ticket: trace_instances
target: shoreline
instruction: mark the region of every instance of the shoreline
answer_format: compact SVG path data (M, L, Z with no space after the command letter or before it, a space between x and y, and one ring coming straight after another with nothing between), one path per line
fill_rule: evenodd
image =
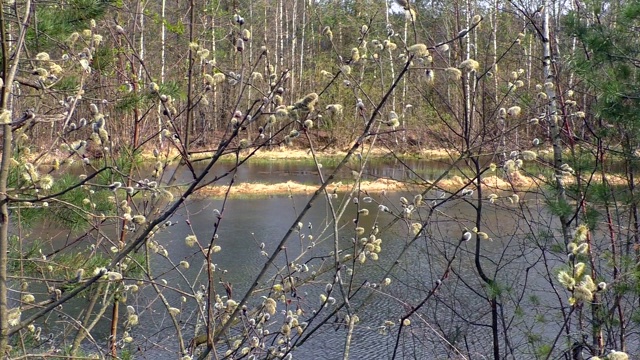
M283 149L268 150L262 149L253 154L250 159L263 160L312 161L313 157L309 149L296 149L287 148ZM444 149L424 149L417 152L405 152L392 154L401 158L411 158L437 160L444 160L449 159L456 154L451 153ZM339 149L329 149L324 151L315 153L318 159L340 159L346 156L347 152ZM366 147L361 150L363 154L375 158L389 157L392 153L387 150L379 148L370 149ZM201 161L212 158L213 152L201 152L191 154L191 161ZM225 161L230 161L235 158L235 154L225 154L219 159ZM153 159L152 152L144 151L142 155L144 159ZM252 152L248 150L245 150L240 153L240 157L244 158ZM171 152L168 158L175 158L180 155L176 152Z
M457 175L442 179L436 183L428 182L421 183L407 182L390 179L379 179L371 181L351 182L337 181L329 184L325 189L330 193L342 194L351 191L356 184L360 191L373 195L384 195L388 193L401 193L405 192L422 193L428 189L429 191L442 190L449 192L460 192L464 188L476 191L476 186L472 184L465 186L468 181ZM193 196L199 198L222 198L228 192L230 198L266 198L274 196L300 195L311 194L319 189L320 185L304 184L290 180L285 182L273 183L268 184L255 182L235 183L230 189L228 185L209 185L198 190ZM482 183L486 198L492 194L508 197L514 194L520 194L529 192L533 189L542 189L550 181L543 176L529 177L514 171L508 180L496 175L482 177ZM607 180L610 184L621 186L625 184L624 178L614 175L608 175ZM566 185L575 183L575 178L565 177L564 181ZM594 175L593 181L598 182L602 180Z
M302 183L289 180L276 183L247 182L234 184L229 191L227 185L210 185L202 187L194 195L199 198L209 197L218 198L223 197L228 191L231 198L251 197L262 198L273 196L296 195L310 194L318 190L319 184ZM385 178L358 182L360 190L372 193L381 192L422 192L429 187L455 193L465 188L476 191L476 186L456 175L442 179L435 184L428 182L418 183ZM539 188L550 181L540 174L534 176L528 176L516 171L508 177L492 174L481 179L487 192L506 192L515 193L528 191L533 188ZM453 159L458 154L442 149L425 149L415 152L393 153L385 149L364 147L359 152L373 160L387 158L391 156L401 159L412 159L428 161L447 161ZM313 156L308 149L279 148L274 150L260 149L247 162L271 162L284 161L313 163ZM141 151L139 156L143 163L153 164L154 161L167 161L167 163L176 163L181 158L176 150L162 153L159 158L154 157L153 150L146 149ZM320 163L342 160L347 152L337 149L330 149L316 154ZM347 180L333 183L327 186L328 191L343 193L351 190L355 182ZM191 160L195 162L204 161L212 156L212 151L191 154ZM616 185L625 183L621 175L607 173L607 182ZM61 158L61 154L56 151L40 158L38 163L49 162ZM235 153L222 155L219 161L227 163L235 161ZM239 154L242 161L250 154L250 150L244 150ZM566 175L565 184L575 183L575 178ZM600 176L594 175L591 180L600 181Z
M230 187L226 185L211 185L203 187L194 194L197 198L221 198L228 192L230 198L247 197L263 197L310 194L319 189L320 185L304 184L289 180L285 182L267 184L263 183L237 183ZM379 179L372 181L362 181L358 183L346 183L342 181L337 181L328 185L325 189L330 193L342 193L351 191L356 184L361 191L373 194L381 193L422 192L428 188L435 190L458 191L462 189L466 182L458 175L439 180L436 184L430 182L420 183L403 182L391 179ZM483 178L483 186L491 191L503 193L504 192L525 191L538 185L535 180L515 173L510 182L493 175ZM469 184L468 188L475 190L475 186Z
M414 152L403 152L393 153L387 149L377 148L371 149L365 146L358 153L369 156L371 160L393 156L403 159L411 158L416 159L441 160L445 161L454 158L458 154L444 149L424 149ZM309 149L276 148L271 150L261 149L254 153L248 161L275 161L280 160L313 162L313 157ZM55 161L62 161L69 157L69 153L57 149L46 152L32 152L25 157L25 161L34 162L36 166L46 163L51 163ZM172 163L181 161L181 154L175 149L160 151L159 159L154 156L154 149L147 149L139 150L139 158L143 161L154 162L158 160L165 161ZM317 158L322 161L331 160L341 160L348 152L335 148L331 148L316 153ZM189 159L193 162L207 161L214 155L213 151L192 152ZM228 153L221 156L219 161L230 162L235 160L236 153ZM244 160L252 152L251 148L240 152L240 158ZM72 156L73 161L79 161L80 157ZM123 154L116 154L118 158Z

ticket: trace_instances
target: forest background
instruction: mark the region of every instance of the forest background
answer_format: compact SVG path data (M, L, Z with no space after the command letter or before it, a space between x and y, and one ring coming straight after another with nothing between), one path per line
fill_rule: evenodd
M0 14L2 158L0 164L0 348L8 358L58 357L125 358L141 356L149 347L171 358L304 358L304 346L329 327L340 333L340 357L349 359L355 336L372 328L357 315L376 306L371 296L387 296L395 301L394 312L369 335L387 339L383 357L510 358L623 359L638 354L640 248L637 185L640 94L639 53L640 7L639 1L295 1L130 1L84 0L50 1L3 1ZM316 186L274 245L258 241L255 251L263 256L258 271L243 293L236 293L214 261L225 252L218 235L238 170L266 149L285 153L301 149L319 174ZM436 179L385 179L395 191L369 194L363 180L371 157L396 158L402 165L408 156L424 156L426 150L437 150L448 168ZM157 237L171 230L171 217L214 186L223 206L210 213L212 224L206 240L188 228L180 235L195 252L187 258L174 257ZM39 222L64 227L70 242L54 250L30 231ZM153 310L168 319L152 340L138 329ZM157 257L170 264L185 283L167 284L155 267ZM328 208L321 223L304 225L306 215L317 201ZM426 264L425 278L416 279L409 270L412 262ZM107 322L110 330L107 338L93 338L95 326ZM79 299L86 302L82 312L66 311L65 303ZM384 270L381 279L360 281L372 267ZM346 166L353 178L339 186L334 178ZM227 173L207 178L215 164L228 164ZM384 254L387 241L403 244L398 254ZM289 254L288 246L293 239L312 243ZM204 263L197 278L184 276L189 267ZM507 215L514 226L502 227L490 220ZM332 246L319 256L314 247L321 241ZM177 181L179 170L191 175L189 181ZM335 166L322 168L329 153ZM59 328L52 327L53 316L63 319ZM499 241L501 251L487 244ZM366 223L367 215L380 221Z

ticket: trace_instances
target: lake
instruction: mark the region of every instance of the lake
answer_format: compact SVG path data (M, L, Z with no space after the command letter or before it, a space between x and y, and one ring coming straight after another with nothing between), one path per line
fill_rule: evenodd
M428 296L429 300L410 318L411 324L404 328L398 344L398 358L484 358L491 354L490 309L486 298L491 294L499 294L501 325L501 345L505 358L532 358L540 346L553 340L562 325L559 298L550 286L555 280L555 270L565 262L564 251L552 252L558 225L548 213L538 195L530 194L513 203L509 193L500 193L496 203L483 202L482 230L492 239L481 240L480 262L485 274L496 279L496 285L490 288L479 278L474 256L476 241L460 242L463 231L474 227L476 213L472 206L476 195L452 197L440 191L425 193L423 203L406 216L402 196L412 202L418 190L413 192L358 193L358 204L344 192L339 192L330 200L320 197L301 221L302 226L290 238L248 304L259 305L275 283L293 269L298 282L295 294L285 294L288 302L278 303L278 311L265 327L277 333L289 310L300 310L299 321L312 321L307 329L315 328L319 321L341 304L342 297L334 284L336 304L322 308L320 297L335 277L335 272L329 272L334 246L334 231L329 200L338 211L345 210L338 222L338 246L342 256L354 252L353 239L367 236L377 225L382 242L378 260L345 261L339 275L352 295L349 300L350 312L360 319L353 331L350 352L351 359L391 359L396 341L399 319ZM214 255L216 292L225 295L223 283L231 285L233 298L238 301L243 297L263 265L306 204L309 195L274 195L255 198L237 198L226 202L215 242L222 250ZM185 237L193 232L204 246L213 237L217 215L224 205L221 199L196 198L186 202L171 218L172 224L156 235L155 240L168 251L168 258L152 253L151 265L157 282L167 284L162 293L167 302L180 310L179 318L186 342L192 338L199 307L193 297L182 300L183 292L192 295L206 284L206 265L201 250L185 245ZM134 306L141 324L131 328L132 344L121 344L137 358L175 359L178 347L173 326L157 293L142 281L140 292L127 295L126 305ZM342 359L346 337L345 322L346 308L331 316L308 340L298 345L299 337L292 337L293 357L300 359ZM268 163L249 163L236 173L237 183L278 183L292 180L302 183L318 183L317 171L310 164L296 161L279 161ZM374 179L380 177L402 180L421 178L433 180L448 168L445 162L410 160L411 172L398 161L377 160L366 167L365 178ZM43 325L43 334L53 334L53 341L61 342L72 332L63 315L61 320ZM110 314L108 310L92 334L98 346L104 347L109 334ZM86 306L86 300L77 299L66 304L61 314L78 315ZM41 238L56 237L52 247L59 247L66 241L55 228L38 229ZM233 165L224 162L214 168L211 177L225 173ZM264 335L264 348L278 347L276 337ZM338 179L349 180L358 163L340 173ZM419 236L414 238L412 223L426 223ZM189 173L182 171L176 175L179 183L188 181ZM180 261L189 261L189 269L175 270ZM263 359L267 351L256 348L252 354ZM443 276L445 280L433 295L428 294ZM357 218L364 235L358 235L353 220ZM567 292L559 289L560 297L566 305ZM239 332L228 333L230 345ZM86 352L95 351L95 346L85 345ZM218 349L223 354L229 346L221 345ZM88 249L90 245L78 245L78 249ZM389 212L380 211L380 205L387 207ZM125 284L137 283L125 278ZM383 286L386 277L392 282Z

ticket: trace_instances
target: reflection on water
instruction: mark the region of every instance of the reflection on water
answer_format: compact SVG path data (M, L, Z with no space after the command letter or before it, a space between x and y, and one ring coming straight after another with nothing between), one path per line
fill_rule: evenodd
M257 182L269 184L291 181L306 184L317 184L319 180L317 170L314 165L307 160L303 161L287 160L275 160L270 162L256 161L250 161L242 165L235 174L236 182ZM433 180L445 171L449 169L450 165L448 161L427 161L416 159L407 159L403 160L388 158L376 159L366 162L364 174L364 180L374 180L380 178L400 180ZM205 182L219 177L232 171L235 166L233 162L225 161L215 165L209 175L205 178ZM355 156L338 174L338 179L351 179L351 172L360 170L362 162ZM186 170L181 168L177 176L178 183L183 183L192 180L192 174ZM337 164L335 160L327 160L322 165L324 175L328 174ZM205 167L205 162L198 162L195 169L200 170ZM460 172L454 169L451 174L457 174Z
M367 260L363 265L349 262L341 271L341 277L357 294L350 299L350 306L360 319L354 331L350 351L351 359L390 358L395 344L399 318L414 308L426 297L431 298L412 319L400 338L400 358L454 358L453 346L463 349L465 353L488 354L491 338L487 326L490 322L486 298L489 291L479 278L474 262L475 240L458 245L463 229L474 227L475 212L463 198L438 207L433 213L420 237L412 241L411 222L426 222L431 207L424 205L408 219L398 219L401 195L412 200L413 194L394 194L371 194L373 202L360 201L359 208L368 210L369 216L360 216L360 225L368 234L376 224L381 228L382 249L378 261ZM224 283L236 299L242 298L266 260L265 252L270 255L308 200L307 196L277 196L257 199L234 199L226 204L215 242L223 250L212 256L216 269L215 287L218 293L225 294ZM168 303L180 309L185 340L192 339L197 305L192 298L182 301L183 294L192 294L207 282L202 252L196 247L186 247L184 238L193 232L205 247L215 235L216 210L222 210L222 200L196 199L187 202L171 219L173 224L154 239L168 250L168 259L155 253L151 258L154 280L169 284L162 292ZM529 230L516 213L517 206L502 205L486 207L483 228L493 240L483 241L481 262L486 273L497 277L505 297L504 317L514 318L515 308L508 302L520 295L523 274L538 274L526 278L530 296L537 295L543 302L551 295L543 289L548 285L536 246L527 246ZM307 320L320 305L319 295L335 275L321 272L332 261L328 254L334 249L333 228L327 199L319 198L302 221L302 227L289 240L269 276L284 264L304 262L310 271L299 276L300 281L308 280L297 294L296 306L303 310ZM138 311L141 325L132 329L131 334L136 341L135 356L174 359L177 346L170 320L164 314L160 299L150 287L135 295L130 295L126 302ZM345 337L344 308L294 352L294 359L335 359L343 357ZM310 165L284 161L257 165L249 164L237 172L236 181L280 182L292 179L302 182L317 182L317 176ZM396 162L375 164L368 167L367 176L406 179L416 176L432 179L445 169L445 164L420 162L410 164L415 174ZM341 195L331 201L337 207L347 201L346 210L339 223L339 246L343 255L353 252L354 224L358 207ZM91 334L103 346L109 335L109 318L105 318ZM87 307L84 299L78 299L65 305L65 311L75 315ZM524 334L516 331L514 326L511 340L520 344L519 353L528 353ZM449 274L436 294L429 294L443 274ZM180 273L175 269L181 261L188 261L191 266ZM378 203L391 208L395 215L379 212ZM231 165L223 164L215 169L215 174L223 174ZM558 329L553 322L545 327L550 336ZM546 331L538 324L532 323L529 331ZM379 286L387 276L392 284L386 287ZM426 194L429 206L437 194ZM181 172L182 181L187 181L188 173ZM392 321L395 325L384 328L385 321ZM333 310L332 306L322 310L325 314ZM52 325L47 331L55 331L57 324ZM551 260L550 265L555 266L559 261ZM355 268L353 278L348 270ZM350 176L348 168L342 176ZM268 293L263 290L256 298ZM543 306L535 309L544 313Z

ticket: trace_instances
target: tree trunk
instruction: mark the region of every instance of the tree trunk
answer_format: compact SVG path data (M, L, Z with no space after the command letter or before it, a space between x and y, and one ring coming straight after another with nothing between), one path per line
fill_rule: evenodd
M193 75L194 55L192 47L189 45L188 81L187 98L186 121L183 128L183 147L186 155L189 155L190 136L193 118L193 101L192 97L193 83ZM195 0L190 0L189 17L190 17L189 24L189 44L193 43L194 39L195 15L194 6L195 8Z
M9 327L8 318L8 275L9 225L9 212L7 196L7 189L9 170L11 163L12 137L11 114L0 126L3 128L2 143L3 151L0 166L0 353L3 357L7 348ZM0 22L2 57L1 64L3 85L0 100L0 113L7 111L10 100L11 91L18 66L31 11L31 0L26 0L24 6L24 14L22 18L22 22L18 28L19 33L18 38L13 48L15 52L11 54L9 49L10 45L6 36L8 32L8 25L5 21L4 7L0 5Z
M547 111L547 117L553 150L555 174L555 178L558 194L558 201L562 202L566 202L566 191L563 179L564 171L560 168L563 164L562 144L560 136L561 135L559 122L563 119L558 115L556 98L554 69L552 67L552 55L550 33L550 27L549 0L545 0L543 12L543 21L542 38L544 86L548 100ZM560 214L561 227L565 248L571 240L567 217L563 214Z

